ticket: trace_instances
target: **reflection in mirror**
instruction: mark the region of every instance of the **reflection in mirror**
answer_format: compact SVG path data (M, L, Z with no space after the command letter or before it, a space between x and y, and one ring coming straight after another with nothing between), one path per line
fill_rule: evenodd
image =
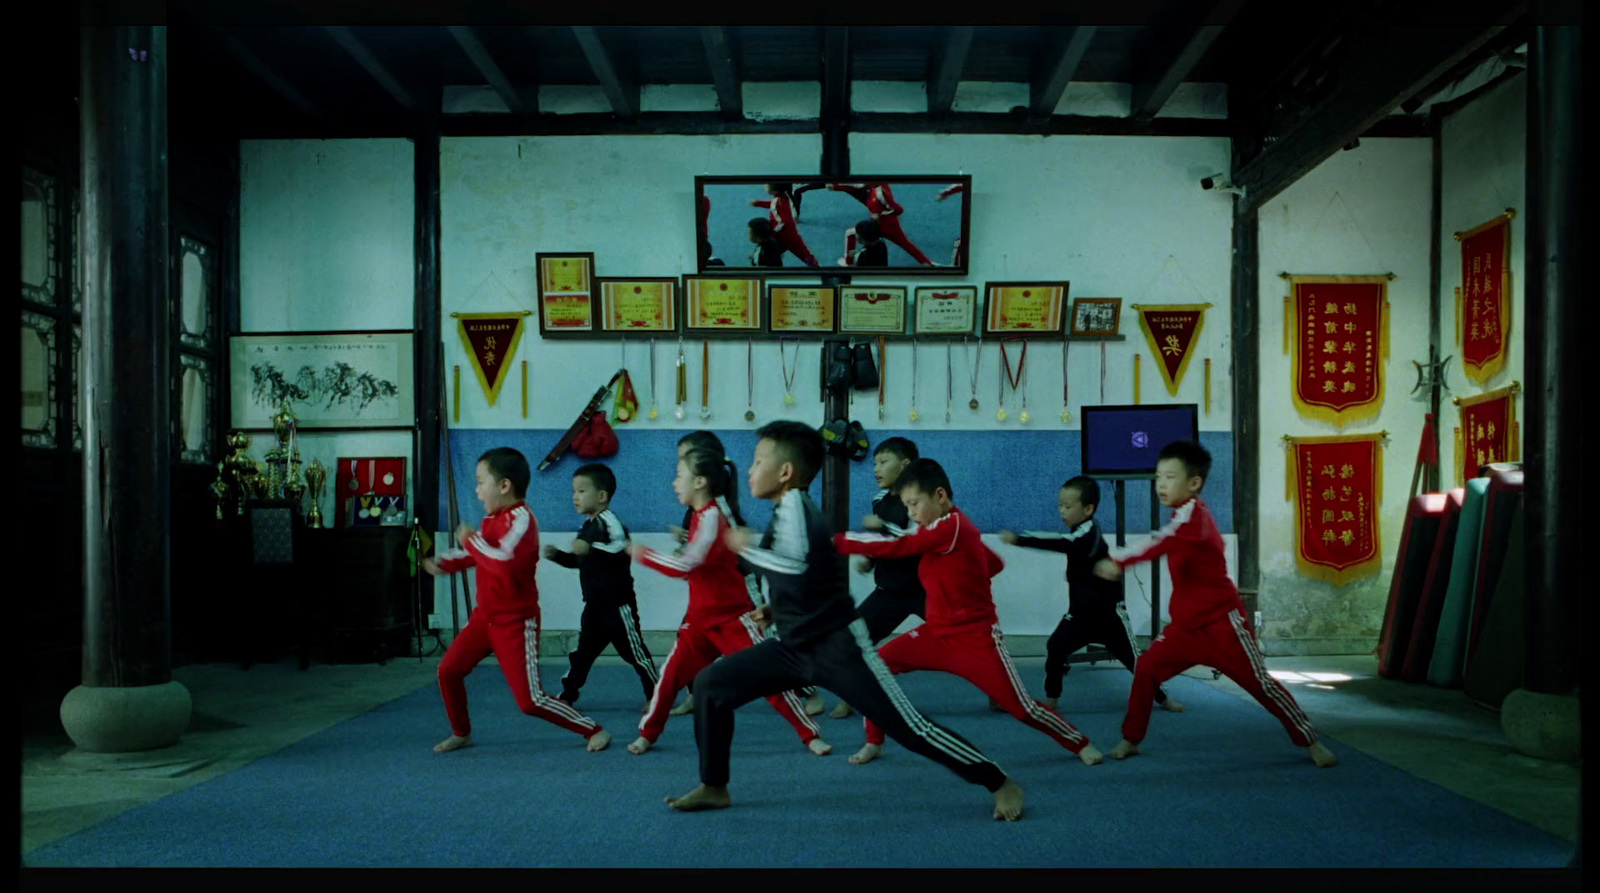
M203 337L207 330L208 285L206 270L205 246L186 238L182 240L183 250L180 282L181 288L180 318L183 333Z

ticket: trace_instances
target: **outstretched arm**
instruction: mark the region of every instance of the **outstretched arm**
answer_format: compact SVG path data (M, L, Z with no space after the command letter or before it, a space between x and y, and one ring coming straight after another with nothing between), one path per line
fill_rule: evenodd
M944 519L924 528L917 529L904 536L898 537L853 532L836 534L834 538L836 547L841 554L857 554L875 558L902 558L938 552L948 552L953 549L962 523L959 515L949 515Z

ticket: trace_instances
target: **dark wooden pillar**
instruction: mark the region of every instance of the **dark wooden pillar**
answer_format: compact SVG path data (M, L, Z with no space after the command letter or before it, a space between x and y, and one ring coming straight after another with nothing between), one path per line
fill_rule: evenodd
M1564 478L1582 465L1580 390L1589 384L1580 365L1582 292L1579 260L1582 222L1578 205L1581 188L1581 28L1574 25L1539 25L1529 43L1527 82L1525 317L1526 430L1525 623L1527 639L1524 689L1541 695L1573 692L1578 678L1578 613L1580 548L1574 539L1582 528L1580 507L1584 494Z
M1442 173L1443 153L1442 129L1443 115L1436 105L1430 109L1428 124L1431 144L1431 205L1429 313L1429 345L1428 362L1430 366L1442 360L1443 338L1442 329L1443 245ZM1442 428L1440 379L1430 373L1433 383L1429 390L1428 400L1429 412L1434 420L1429 448L1431 455L1439 456L1439 432ZM1426 467L1421 484L1423 493L1439 493L1441 485L1439 463L1434 463Z
M848 27L827 27L825 36L823 97L820 119L822 139L821 173L828 178L846 178L850 171L849 148L850 87L849 80L849 42ZM822 510L836 532L850 528L849 497L850 459L829 453L823 463ZM848 419L848 391L824 390L824 423L836 419ZM849 282L849 276L825 275L821 276L824 284L836 288ZM827 342L823 349L827 351L833 342Z
M157 26L83 27L80 102L83 200L83 393L86 408L84 529L85 610L83 684L94 688L154 685L170 681L169 573L169 525L172 464L170 321L168 298L168 211L166 86L166 28Z
M1257 610L1260 581L1259 544L1259 509L1261 442L1259 415L1260 364L1258 210L1242 196L1235 196L1232 241L1231 290L1232 357L1231 388L1233 407L1233 519L1238 548L1238 584L1250 612Z
M443 386L440 355L441 323L440 234L440 104L438 95L426 95L423 101L414 143L414 257L415 269L414 302L415 351L414 362L417 424L416 471L413 477L414 517L421 519L429 532L444 529L444 520L440 517L438 476L442 473L441 454L443 430L439 403Z

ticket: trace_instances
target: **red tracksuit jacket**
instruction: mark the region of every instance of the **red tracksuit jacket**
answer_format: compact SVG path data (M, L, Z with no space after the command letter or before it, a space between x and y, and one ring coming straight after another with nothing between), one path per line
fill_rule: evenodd
M712 501L695 513L690 523L687 543L682 554L676 556L646 549L638 560L643 564L669 576L689 579L689 602L685 622L698 627L707 628L734 621L755 608L745 577L739 568L738 557L723 541L723 535L731 526L718 502Z
M535 572L540 550L537 521L524 502L519 502L490 514L484 519L478 532L468 540L465 548L439 553L438 564L442 570L452 573L470 567L476 567L477 603L474 612L495 623L513 623L540 616Z
M1244 604L1236 586L1227 576L1224 541L1212 515L1202 499L1195 497L1174 510L1170 521L1155 534L1153 540L1141 550L1114 560L1121 568L1166 556L1172 588L1170 611L1172 623L1189 630L1196 630L1222 619L1235 609L1244 615Z
M793 215L792 202L787 195L780 194L769 199L756 201L754 206L767 208L769 212L768 217L775 235L785 231L793 232L795 228L795 222Z
M984 631L998 623L989 580L1004 568L1003 560L981 541L981 532L960 509L953 509L947 515L900 538L858 533L835 534L835 546L841 554L859 554L874 558L902 558L919 556L918 577L926 593L926 623L943 627L981 627Z

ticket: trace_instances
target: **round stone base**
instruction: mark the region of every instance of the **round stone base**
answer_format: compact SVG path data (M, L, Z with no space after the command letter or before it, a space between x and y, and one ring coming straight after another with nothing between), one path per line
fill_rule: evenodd
M1515 747L1524 754L1542 759L1575 764L1580 758L1580 704L1577 694L1550 695L1517 689L1507 695L1501 707L1502 729Z
M158 685L123 687L93 687L81 685L72 689L63 700L60 711L63 728L74 743L82 750L95 753L127 753L159 749L176 744L187 728L192 710L191 695L181 683L174 681Z

